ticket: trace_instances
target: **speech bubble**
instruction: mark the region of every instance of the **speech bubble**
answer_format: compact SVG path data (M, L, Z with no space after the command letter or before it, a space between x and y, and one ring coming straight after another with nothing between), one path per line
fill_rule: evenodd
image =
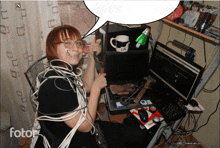
M137 1L131 0L84 0L84 2L87 8L95 15L99 18L95 25L85 34L83 38L84 38L99 28L108 21L121 24L145 24L156 21L165 17L174 11L177 7L179 3L179 0L158 0L152 1L154 0L135 0Z

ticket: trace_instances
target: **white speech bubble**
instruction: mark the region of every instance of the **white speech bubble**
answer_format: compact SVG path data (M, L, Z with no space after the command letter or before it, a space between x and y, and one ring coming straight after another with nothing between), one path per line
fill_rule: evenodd
M177 7L179 3L179 0L154 0L156 1L150 0L136 0L138 1L130 0L84 0L84 2L88 9L95 15L99 17L98 21L96 23L84 36L85 37L92 33L103 25L107 21L123 24L144 24L156 21L165 17L174 11Z

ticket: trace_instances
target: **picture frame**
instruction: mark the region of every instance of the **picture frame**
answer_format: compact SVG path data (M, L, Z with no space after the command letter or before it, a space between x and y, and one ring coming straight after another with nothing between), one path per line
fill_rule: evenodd
M212 25L214 22L219 13L219 8L214 6L204 4L202 1L195 1L183 0L185 1L180 1L179 6L175 9L176 10L166 17L164 18L180 25L196 31L216 39L219 40L220 32L220 28Z

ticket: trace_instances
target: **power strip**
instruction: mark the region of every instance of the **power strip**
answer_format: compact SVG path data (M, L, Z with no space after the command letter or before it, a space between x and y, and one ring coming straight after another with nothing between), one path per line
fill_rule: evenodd
M193 113L202 113L204 110L203 106L194 98L193 99L197 101L198 105L198 107L194 107L189 104L185 106L188 110L189 111Z

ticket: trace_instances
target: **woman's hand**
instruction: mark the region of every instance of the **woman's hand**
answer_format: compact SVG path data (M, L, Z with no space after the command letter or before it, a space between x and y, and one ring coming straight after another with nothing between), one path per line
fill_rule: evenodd
M101 39L94 40L96 39L94 37L94 39L90 46L88 50L89 50L88 54L93 57L94 57L94 53L95 51L97 56L101 51L101 44L100 46Z
M105 77L106 75L106 73L102 73L104 74L99 74L95 80L94 81L92 85L92 88L99 88L100 90L106 86L107 86L107 82Z
M89 123L93 123L95 121L97 108L99 97L101 89L105 87L107 85L106 78L105 79L106 74L104 72L103 74L99 74L95 80L94 81L92 85L92 89L91 91L89 100L87 106L88 106L88 110L89 114L87 112L86 116L89 121L88 123L86 119L82 124L81 124L77 130L81 132L89 132L92 128L91 124ZM66 121L64 121L70 128L74 128L78 121L81 114L79 114L75 117ZM71 113L67 114L68 115Z
M101 39L95 40L95 37L89 48L88 56L87 67L84 75L83 78L85 84L85 88L87 93L91 92L92 85L94 81L95 75L95 65L94 52L96 52L97 56L101 51L101 47L100 45Z

